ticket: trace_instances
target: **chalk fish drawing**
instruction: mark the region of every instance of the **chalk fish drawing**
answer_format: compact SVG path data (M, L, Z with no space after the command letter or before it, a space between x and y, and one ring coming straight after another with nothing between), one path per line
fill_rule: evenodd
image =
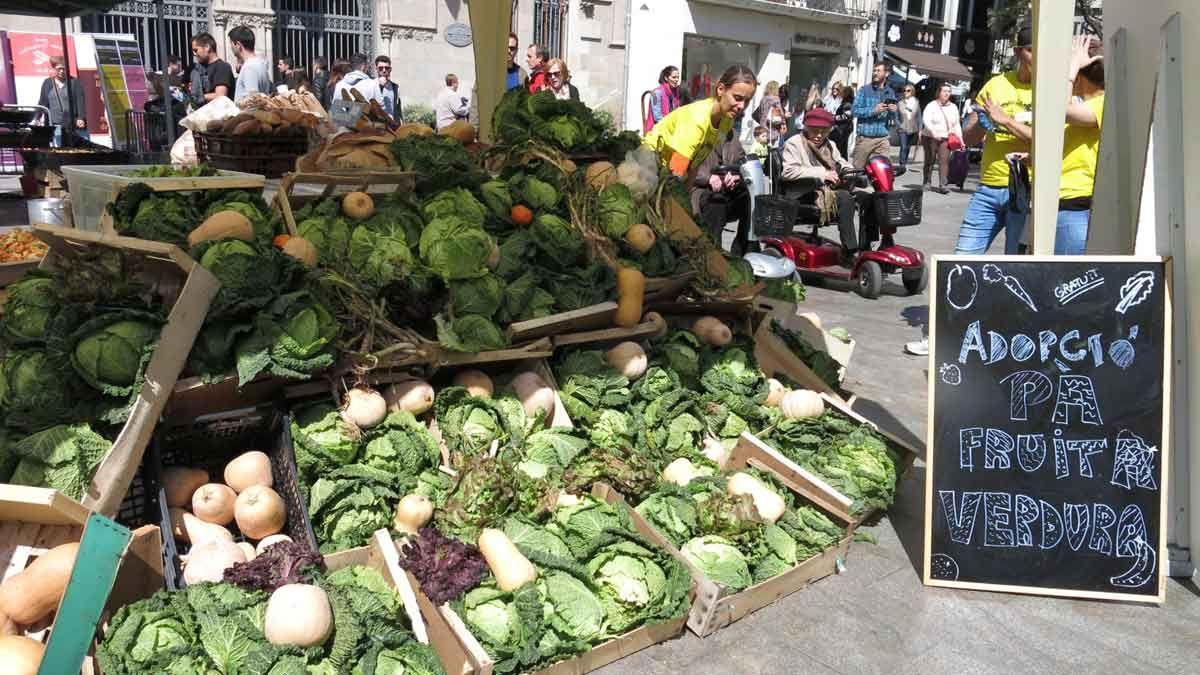
M1104 284L1105 279L1101 277L1096 269L1089 269L1083 274L1073 279L1061 283L1055 288L1054 293L1060 304L1064 306L1089 291L1096 289Z
M935 579L942 580L956 581L959 576L959 567L955 559L947 554L941 553L936 553L931 558L931 577Z
M1119 290L1120 300L1116 307L1116 312L1123 314L1129 309L1142 303L1148 298L1154 288L1154 273L1148 270L1144 270L1130 276Z
M1011 275L1004 274L1002 270L997 266L993 264L985 264L983 267L983 273L984 281L990 283L1002 283L1009 292L1036 313L1038 310L1031 297L1022 285L1018 279Z

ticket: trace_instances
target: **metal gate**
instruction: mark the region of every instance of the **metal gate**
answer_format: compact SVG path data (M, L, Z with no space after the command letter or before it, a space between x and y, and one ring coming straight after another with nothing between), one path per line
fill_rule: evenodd
M533 9L533 37L534 43L543 45L548 49L550 57L563 58L566 39L566 19L569 8L569 0L534 0Z
M338 59L349 59L353 53L363 53L373 58L373 0L273 0L272 5L276 13L276 22L273 36L274 60L285 56L292 57L295 67L307 70L312 58L318 56L324 56L330 65Z
M106 14L90 14L82 17L82 31L96 33L125 33L134 35L142 51L143 61L150 70L162 71L166 61L159 52L158 34L159 30L156 3L142 0L132 0L120 4ZM165 41L168 54L180 57L185 65L191 60L190 40L193 35L209 31L209 0L166 0L164 7Z

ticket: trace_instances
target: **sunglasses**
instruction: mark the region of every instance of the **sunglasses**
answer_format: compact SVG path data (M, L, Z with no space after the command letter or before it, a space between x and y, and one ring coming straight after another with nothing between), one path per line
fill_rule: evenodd
M509 45L507 48L509 52L517 52L519 48L517 45Z
M548 76L553 77L561 77L562 73L559 71L550 71L549 73L548 71Z

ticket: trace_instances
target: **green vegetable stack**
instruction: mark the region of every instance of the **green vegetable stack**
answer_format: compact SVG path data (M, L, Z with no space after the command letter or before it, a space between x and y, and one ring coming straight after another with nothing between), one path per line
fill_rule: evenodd
M118 250L98 247L55 259L55 272L33 271L10 287L0 320L0 482L55 488L74 499L81 499L93 475L127 418L141 388L144 373L158 340L165 313L155 296L139 281L136 260Z
M337 675L345 673L403 673L407 675L442 675L444 671L435 652L415 639L396 593L377 571L366 567L351 565L316 581L329 606L308 608L311 614L290 618L305 625L319 624L332 608L332 628L328 637L314 646L304 646L268 639L280 618L271 614L268 594L257 590L246 590L229 583L201 583L176 592L162 591L120 609L113 617L95 654L102 670L110 675L218 673L228 675L239 673Z
M611 125L611 119L600 115L578 101L557 99L552 93L529 94L523 87L508 91L498 105L493 116L494 134L498 143L507 146L518 146L532 142L568 153L599 153L620 159L629 151L640 146L640 138L633 132L616 132Z
M796 357L802 361L813 373L830 387L836 390L840 384L840 371L841 365L827 353L814 347L798 332L785 328L777 320L771 319L771 331L783 341Z

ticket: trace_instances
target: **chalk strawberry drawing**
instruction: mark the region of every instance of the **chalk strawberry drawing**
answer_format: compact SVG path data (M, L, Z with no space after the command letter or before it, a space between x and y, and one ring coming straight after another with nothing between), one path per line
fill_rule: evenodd
M1154 288L1154 273L1148 270L1144 270L1129 277L1119 290L1120 300L1116 307L1116 312L1123 314L1129 309L1142 303L1148 298Z

